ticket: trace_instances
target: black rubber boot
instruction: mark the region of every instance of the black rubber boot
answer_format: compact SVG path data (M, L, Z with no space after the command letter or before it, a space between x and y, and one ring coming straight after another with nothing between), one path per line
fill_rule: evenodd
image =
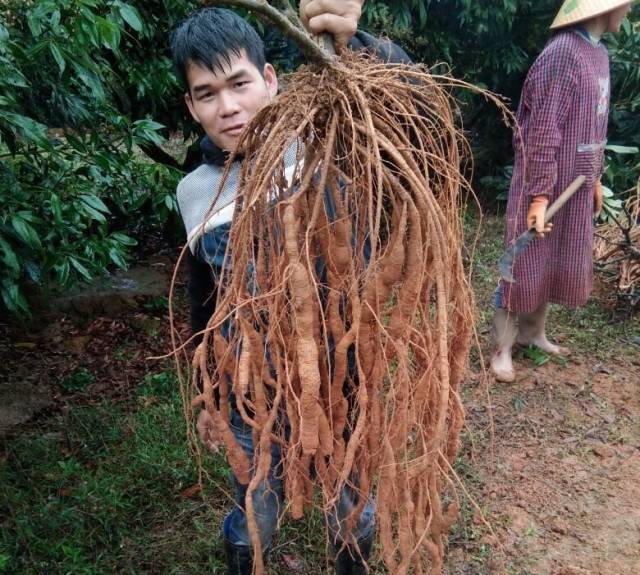
M225 537L225 551L227 559L228 575L252 575L253 569L252 548L249 546L231 544ZM265 550L263 550L263 562L266 566L270 553L271 545Z
M228 575L252 575L253 570L252 551L250 546L233 545L225 538L225 551L227 559Z
M335 567L336 575L365 575L369 572L366 566L366 563L370 556L373 544L373 534L365 539L358 540L358 549L348 545L343 548L341 542L338 541L334 548L336 553L335 562Z

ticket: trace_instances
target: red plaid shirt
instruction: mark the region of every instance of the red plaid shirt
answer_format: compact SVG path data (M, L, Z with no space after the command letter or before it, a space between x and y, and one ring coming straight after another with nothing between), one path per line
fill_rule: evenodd
M579 174L586 177L585 184L554 218L554 231L543 239L534 241L517 259L514 265L515 284L503 283L505 307L517 313L530 313L546 302L558 303L573 307L585 305L592 287L592 260L594 183L602 173L610 95L609 62L607 48L601 44L595 45L575 29L558 33L551 39L530 70L525 82L517 115L521 137L514 133L515 163L508 201L506 242L509 243L526 230L526 216L532 195L547 194L551 203Z

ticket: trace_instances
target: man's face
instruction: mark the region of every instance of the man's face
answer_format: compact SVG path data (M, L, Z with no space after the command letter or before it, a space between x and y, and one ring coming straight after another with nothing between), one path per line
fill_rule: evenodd
M609 20L606 32L614 33L615 34L619 32L621 28L622 23L630 11L633 3L631 2L624 5L611 12L609 16Z
M240 56L230 54L230 66L225 63L222 70L217 68L214 72L191 62L187 69L187 76L189 91L184 97L193 119L200 124L213 143L224 150L233 151L245 125L249 122L257 111L277 93L278 85L275 69L267 63L263 75L242 51Z

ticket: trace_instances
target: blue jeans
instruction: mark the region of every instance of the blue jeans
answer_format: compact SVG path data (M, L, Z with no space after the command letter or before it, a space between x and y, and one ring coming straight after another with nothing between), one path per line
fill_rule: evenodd
M269 547L275 534L278 522L283 506L284 493L282 475L283 469L280 446L272 444L272 461L267 480L262 482L253 494L253 505L259 534L263 550ZM235 493L235 506L225 518L222 527L223 536L234 546L251 546L244 506L247 487L239 483L236 477L232 476ZM345 486L334 512L328 515L328 526L333 538L343 539L344 522L357 505L357 494L351 489ZM247 454L251 462L254 452L251 427L245 424L237 411L233 410L231 418L231 428L238 442ZM373 501L369 499L351 534L359 540L367 538L372 535L375 528L375 507Z
M504 287L501 281L497 288L496 288L494 300L494 305L496 309L505 309L504 300Z

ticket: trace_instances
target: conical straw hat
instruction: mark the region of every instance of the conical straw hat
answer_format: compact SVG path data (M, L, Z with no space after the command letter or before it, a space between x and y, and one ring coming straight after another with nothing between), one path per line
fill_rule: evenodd
M565 0L560 10L550 28L555 29L582 22L591 18L596 17L611 11L624 5L632 3L631 0Z

